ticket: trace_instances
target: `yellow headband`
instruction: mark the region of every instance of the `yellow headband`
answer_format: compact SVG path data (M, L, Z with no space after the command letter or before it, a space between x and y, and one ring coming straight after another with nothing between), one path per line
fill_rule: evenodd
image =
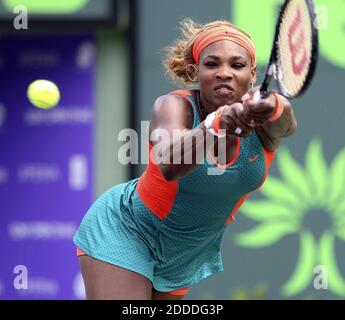
M203 50L211 44L218 41L224 40L228 40L236 43L245 48L249 52L251 59L252 65L255 66L256 64L255 46L251 39L243 33L237 29L230 26L219 26L203 31L194 42L192 53L194 62L197 63L199 62L200 55Z

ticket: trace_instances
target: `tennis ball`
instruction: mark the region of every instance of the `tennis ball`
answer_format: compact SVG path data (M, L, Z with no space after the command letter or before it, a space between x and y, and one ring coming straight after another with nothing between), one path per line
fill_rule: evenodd
M27 91L27 95L30 102L35 106L42 109L48 109L52 108L56 106L60 99L60 93L58 88L54 82L47 80L39 80L35 81L30 84Z

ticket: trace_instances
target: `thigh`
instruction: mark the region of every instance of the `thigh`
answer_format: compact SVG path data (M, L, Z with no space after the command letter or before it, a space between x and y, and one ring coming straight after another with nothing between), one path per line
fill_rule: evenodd
M93 258L87 255L79 256L82 275L84 280L87 298L93 300L139 300L150 300L152 293L152 285L149 279L136 272L107 263Z

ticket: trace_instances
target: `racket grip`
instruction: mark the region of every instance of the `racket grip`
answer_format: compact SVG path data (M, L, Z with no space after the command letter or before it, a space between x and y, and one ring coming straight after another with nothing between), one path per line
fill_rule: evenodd
M260 90L259 90L255 92L253 96L253 102L255 103L259 103L262 99L262 94Z

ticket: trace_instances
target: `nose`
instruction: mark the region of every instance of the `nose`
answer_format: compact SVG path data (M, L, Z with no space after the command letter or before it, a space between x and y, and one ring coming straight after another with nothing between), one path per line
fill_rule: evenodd
M229 67L227 66L222 66L220 67L219 67L216 75L217 79L228 80L233 78L233 75Z

